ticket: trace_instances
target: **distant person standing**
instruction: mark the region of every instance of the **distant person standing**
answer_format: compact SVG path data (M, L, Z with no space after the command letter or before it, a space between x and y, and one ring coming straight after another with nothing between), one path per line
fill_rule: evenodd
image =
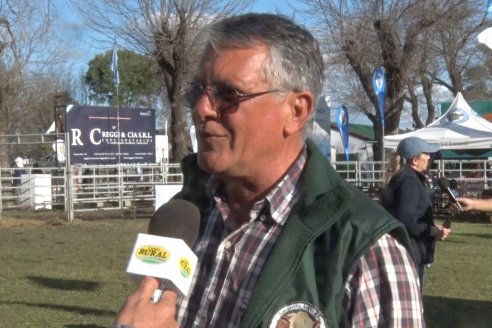
M384 193L383 206L396 218L404 224L409 233L413 248L414 256L420 279L420 288L423 289L424 266L433 262L436 239L445 240L452 230L434 224L432 208L432 202L425 185L426 179L425 173L429 167L430 154L438 150L437 146L428 143L417 137L411 137L401 140L387 173L386 180L387 185Z
M26 170L24 168L23 160L21 157L17 157L14 161L15 165L15 170L14 168L13 174L12 185L16 187L21 185L21 175L26 174Z
M21 184L21 176L26 174L26 169L25 171L23 160L21 157L17 157L16 159L15 157L14 163L15 167L12 173L12 194L13 194L15 198L14 202L18 205L20 204Z

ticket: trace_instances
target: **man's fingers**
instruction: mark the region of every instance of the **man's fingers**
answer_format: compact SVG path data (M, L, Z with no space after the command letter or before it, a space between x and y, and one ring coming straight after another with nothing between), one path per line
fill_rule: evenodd
M173 306L176 304L177 297L177 293L174 291L169 289L165 289L165 285L160 286L160 281L156 278L145 276L142 280L136 293L140 297L138 298L149 299L149 302L154 295L155 291L159 288L164 288L162 295L160 295L156 301L156 303L166 303Z
M151 301L151 297L156 289L159 287L159 280L151 277L144 277L141 282L139 288L129 297L120 311L115 322L117 324L135 327L156 327L179 328L175 320L176 308L176 302L177 296L175 292L171 290L165 290L160 300L154 304Z
M159 302L169 303L167 304L170 305L175 306L177 299L177 294L175 291L168 289L166 289L163 293Z
M142 280L139 287L137 291L140 294L144 297L148 296L150 300L150 297L159 286L159 280L155 278L151 277L145 276Z

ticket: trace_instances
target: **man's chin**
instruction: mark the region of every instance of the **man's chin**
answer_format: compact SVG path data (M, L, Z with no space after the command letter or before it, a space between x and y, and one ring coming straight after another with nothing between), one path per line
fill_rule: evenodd
M221 171L224 163L224 161L217 157L212 154L202 153L199 152L198 157L198 164L201 169L208 173L217 173Z

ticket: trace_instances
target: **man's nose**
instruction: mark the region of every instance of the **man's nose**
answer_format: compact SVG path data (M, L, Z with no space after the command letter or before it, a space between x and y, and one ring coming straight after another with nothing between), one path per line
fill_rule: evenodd
M198 99L193 109L194 115L199 121L203 121L207 119L215 119L220 118L220 112L215 109L211 95L209 90L204 90Z

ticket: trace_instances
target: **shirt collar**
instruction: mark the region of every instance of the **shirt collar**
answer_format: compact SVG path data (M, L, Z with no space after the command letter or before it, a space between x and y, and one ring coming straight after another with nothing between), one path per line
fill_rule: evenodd
M252 212L266 215L273 219L278 224L283 224L288 216L284 214L288 208L289 212L292 207L292 200L297 199L299 192L298 188L302 173L307 160L307 148L305 145L297 158L289 168L281 179L268 193L264 198L256 202L253 207ZM219 207L219 210L228 212L227 205L227 193L226 195L223 181L212 175L207 184L206 189L212 204ZM249 215L254 219L259 215Z

